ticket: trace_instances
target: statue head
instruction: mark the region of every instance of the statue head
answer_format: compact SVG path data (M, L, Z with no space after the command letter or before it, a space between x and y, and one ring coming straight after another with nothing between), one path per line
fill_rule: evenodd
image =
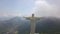
M34 14L32 14L32 17L34 17Z

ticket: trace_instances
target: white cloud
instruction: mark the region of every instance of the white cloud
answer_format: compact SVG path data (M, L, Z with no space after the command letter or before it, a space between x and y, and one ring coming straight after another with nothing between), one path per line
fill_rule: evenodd
M60 14L59 16L60 12L58 11L60 11L57 5L55 4L51 4L46 1L48 0L36 0L35 2L35 6L34 11L37 17L38 16L51 16L56 17L60 17ZM56 1L57 1L58 0L56 0ZM53 1L53 2L54 2L55 1ZM52 0L51 0L51 1L52 1Z

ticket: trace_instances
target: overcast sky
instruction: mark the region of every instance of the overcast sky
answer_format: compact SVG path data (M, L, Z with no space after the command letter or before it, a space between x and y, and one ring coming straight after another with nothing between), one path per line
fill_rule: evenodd
M60 0L36 0L35 3L35 8L36 6L35 10L34 10L36 15L39 16L43 16L48 17L49 16L56 17L60 17Z
M37 17L38 16L56 16L60 17L60 0L0 0L0 16L24 16L31 15L31 13L35 13Z

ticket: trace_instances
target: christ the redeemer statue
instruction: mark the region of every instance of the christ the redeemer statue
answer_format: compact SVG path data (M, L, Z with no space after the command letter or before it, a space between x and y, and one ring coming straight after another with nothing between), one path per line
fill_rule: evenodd
M36 21L41 19L39 18L41 17L35 17L33 13L32 16L33 17L24 17L29 20L30 20L31 24L30 22L31 25L30 34L34 34L35 32Z

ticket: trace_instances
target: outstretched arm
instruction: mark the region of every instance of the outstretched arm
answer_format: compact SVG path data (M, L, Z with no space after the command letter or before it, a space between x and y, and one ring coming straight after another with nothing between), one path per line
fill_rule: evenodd
M30 17L22 17L28 20L30 20L32 18Z

